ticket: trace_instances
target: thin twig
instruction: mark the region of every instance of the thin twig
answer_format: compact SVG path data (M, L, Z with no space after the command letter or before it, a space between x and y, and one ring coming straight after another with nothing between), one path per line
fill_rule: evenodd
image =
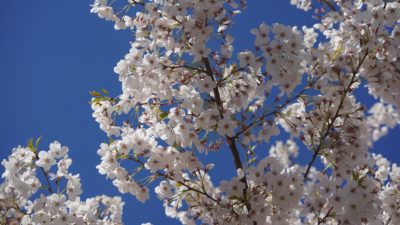
M334 116L330 123L328 123L328 125L320 139L317 147L314 151L311 161L308 164L306 171L304 175L304 180L307 180L308 175L310 171L311 167L314 163L317 157L322 149L322 144L329 134L334 124L335 120L339 117L339 113L342 107L343 107L344 101L352 86L355 80L356 76L356 75L361 67L366 58L369 53L369 49L366 49L366 51L363 57L357 66L357 68L353 71L351 80L348 85L345 89L340 101L339 105Z
M268 117L277 113L283 108L293 101L300 97L308 88L304 88L304 89L294 96L292 98L288 99L282 104L277 107L272 111L257 118L263 118L259 120L258 119L254 121L242 129L242 130L235 134L234 138L238 138L240 135L244 133L252 127L256 125L262 125L263 121ZM258 124L256 123L259 122Z
M330 215L330 214L333 209L333 205L328 211L325 216L321 219L318 219L318 225L319 225L323 224Z
M48 177L48 173L45 171L43 167L40 167L40 170L45 178L47 185L47 190L52 194L54 193L51 187L50 181ZM37 151L36 154L36 156L35 157L37 161L39 158Z
M190 190L198 193L203 195L207 197L219 205L222 205L222 203L216 199L214 198L206 192L204 191L199 190L192 187L183 182L176 180L172 177L167 174L162 173L159 171L156 172L157 175L173 181L179 184L184 186ZM128 159L136 162L143 166L146 165L141 161L133 157L129 156Z
M324 4L325 2L331 10L336 12L337 11L333 4L334 3L332 3L328 0L323 0Z

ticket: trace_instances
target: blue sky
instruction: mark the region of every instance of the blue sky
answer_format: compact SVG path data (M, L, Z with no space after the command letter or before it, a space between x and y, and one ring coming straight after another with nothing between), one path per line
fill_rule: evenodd
M99 161L96 151L100 143L107 138L91 117L92 112L88 103L90 99L89 91L105 88L114 96L121 92L117 77L113 72L113 68L129 49L129 43L133 35L128 31L114 31L113 24L102 20L89 12L92 1L80 0L71 1L49 0L30 1L24 0L13 0L2 3L0 10L0 96L2 96L0 115L1 132L0 153L0 160L4 159L14 146L26 143L29 138L43 136L41 148L46 149L51 140L57 140L70 147L70 157L74 160L70 171L81 174L84 193L83 198L104 193L110 195L119 194L109 180L99 174L95 168ZM289 5L289 0L265 0L263 1L249 1L249 7L243 14L236 17L232 33L236 39L236 48L243 50L250 47L254 40L249 31L264 21L268 24L279 22L290 25L311 25L313 21L310 16ZM146 204L139 203L133 196L124 195L124 224L139 224L150 220L154 224L179 224L174 220L165 217L161 201L157 200L154 194ZM396 141L400 139L400 129L398 128L376 144L376 151L383 154L394 162L400 162ZM230 162L216 167L216 177L228 177L233 167ZM365 104L370 105L372 100L363 92L359 92ZM312 155L308 151L303 158L307 160ZM229 158L229 154L219 153ZM209 154L211 158L216 156ZM1 173L5 170L1 168Z

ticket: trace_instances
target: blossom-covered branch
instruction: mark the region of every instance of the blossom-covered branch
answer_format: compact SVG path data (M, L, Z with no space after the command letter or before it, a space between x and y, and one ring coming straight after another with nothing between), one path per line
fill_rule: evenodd
M119 0L109 3L105 0L95 0L90 11L114 23L115 30L128 29L135 34L129 51L114 68L122 87L122 93L112 97L106 90L91 92L93 117L108 137L97 152L102 159L97 168L99 173L109 178L122 194L129 193L144 203L150 197L149 192L156 182L155 192L164 205L166 216L179 219L182 224L263 224L400 225L400 166L371 151L375 142L400 123L400 2L393 0L290 0L291 4L304 11L313 10L316 23L311 27L288 26L278 23L263 23L249 31L255 36L254 44L243 51L234 51L233 23L237 14L246 13L246 0ZM78 197L81 193L80 177L66 172L71 162L66 153L67 149L54 141L48 151L38 151L36 146L16 148L2 164L6 169L0 191L0 203L7 209L2 211L2 221L25 221L36 224L63 221L67 224L88 223L120 223L122 203L119 198L102 197L81 202ZM220 157L221 151L228 151L232 156L236 175L220 182L212 179L214 171L225 165L203 163L200 157ZM365 90L377 100L368 110L361 98L356 95L355 89ZM297 157L301 151L312 151L311 159L304 165ZM110 210L97 213L100 202ZM48 193L40 197L35 196L40 187ZM60 189L60 179L66 179L66 189ZM286 133L289 138L283 141L280 132ZM57 163L57 173L51 172L51 167ZM38 167L42 174L41 180L36 175ZM74 206L83 206L81 212ZM135 169L126 169L131 164Z
M0 184L0 220L1 224L22 224L26 225L33 224L56 224L60 225L75 224L122 224L122 208L124 204L119 197L110 197L103 195L97 196L93 198L89 198L85 201L81 201L79 197L82 192L79 174L74 175L68 172L70 166L72 161L68 156L69 149L56 141L51 143L48 151L38 150L40 138L35 145L31 139L27 147L19 146L13 149L11 154L8 158L3 160L2 165L6 169L2 176L4 182ZM43 185L38 172L42 173L46 185ZM60 186L61 181L66 184L64 188ZM52 189L52 184L57 187L56 191ZM51 168L56 165L56 170Z
M268 26L265 22L250 31L255 37L254 46L234 54L234 37L229 33L235 15L245 12L246 1L228 0L206 1L166 0L162 1L143 1L140 8L134 8L123 15L113 13L113 8L102 1L95 1L92 11L101 17L115 22L116 29L131 29L136 35L129 52L114 68L122 84L123 93L112 101L106 96L94 96L93 102L94 116L108 136L112 137L112 142L102 144L98 153L103 158L98 170L109 177L122 193L130 192L142 201L148 198L147 183L134 180L137 173L129 174L118 162L130 158L139 161L150 177L155 176L163 179L155 190L159 198L163 200L167 216L178 218L184 224L195 224L196 220L208 224L379 224L382 220L395 225L394 214L381 207L388 187L396 187L397 165L384 166L378 161L379 156L369 153L372 143L399 123L400 80L396 73L398 67L400 7L398 1L327 1L291 0L290 3L303 10L314 9L318 22L312 27L291 27L276 23ZM202 164L197 156L226 149L231 152L238 175L217 185L211 182L212 166ZM364 81L370 94L384 103L379 103L370 110L370 116L365 116L365 108L354 95L354 90ZM296 159L299 148L312 150L313 154L308 165L298 165ZM278 135L282 129L292 137L285 144L281 142L271 143L271 137ZM138 116L119 126L115 119L134 110ZM257 157L267 145L270 149L270 155L264 158ZM313 166L320 157L324 169L319 170ZM388 172L382 177L380 170L391 171L393 179L387 180ZM396 113L387 120L383 119L389 112ZM212 39L222 44L216 46ZM379 113L379 109L384 109L386 113ZM294 140L303 144L299 147Z

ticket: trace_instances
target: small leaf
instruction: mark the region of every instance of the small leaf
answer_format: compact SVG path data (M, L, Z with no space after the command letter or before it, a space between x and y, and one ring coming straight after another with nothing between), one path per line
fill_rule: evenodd
M101 97L101 94L99 92L95 91L90 91L92 92L88 92L94 97Z
M359 174L358 173L353 171L352 174L352 176L353 180L358 182L360 178L359 179Z
M240 198L238 196L234 195L230 196L229 195L228 199L233 200L239 200Z
M102 91L104 94L109 95L109 94L108 90L107 90L103 88Z
M33 138L30 138L28 141L27 147L32 151L35 152L35 147L33 143Z
M173 146L172 147L177 149L179 151L183 150L182 149L181 145L180 144L175 142Z
M164 112L164 111L159 115L159 119L162 120L163 120L168 117L169 113L168 112Z
M35 149L38 149L38 147L42 138L42 136L38 137L40 138L37 138L35 145Z
M254 157L250 159L248 163L250 164L256 161L257 159L257 157Z
M335 61L335 60L339 55L342 51L343 49L343 45L341 40L339 43L339 44L332 57L332 60L330 61Z
M44 190L48 190L48 187L43 185L38 189Z
M121 159L125 159L129 158L129 156L125 154L120 155L118 158Z

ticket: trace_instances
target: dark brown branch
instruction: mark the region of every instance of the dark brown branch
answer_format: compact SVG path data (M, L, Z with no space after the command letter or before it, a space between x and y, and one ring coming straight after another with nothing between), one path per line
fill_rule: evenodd
M386 222L385 225L389 225L392 219L392 216L390 216Z
M320 219L318 219L318 225L320 225L326 222L326 220L330 215L330 214L333 209L333 205L328 211L324 217Z
M323 0L323 1L331 10L336 12L337 11L333 4L333 3L328 0Z
M232 155L233 155L235 167L238 169L243 169L243 166L241 161L240 158L239 152L236 145L235 138L227 136L227 143L229 147L231 150Z
M137 5L143 6L144 8L145 4L142 0L141 2L139 1L133 1L131 4L132 6Z
M227 142L228 145L231 151L232 155L233 156L236 169L243 169L243 167L237 147L235 142L235 138L233 137L226 136ZM220 117L223 118L223 104L219 93L218 86L213 89L213 90L215 97L216 104L220 113ZM207 59L209 58L203 58L203 62L206 68L207 74L207 75L211 77L213 81L215 81L209 60ZM246 185L247 187L247 183L246 181Z
M228 145L234 160L234 162L236 169L243 169L243 165L241 161L239 152L236 145L236 141L234 137L232 137L226 136L227 143ZM220 114L220 117L223 118L224 109L223 108L223 102L222 102L218 88L218 86L216 86L213 90L216 103L217 106ZM210 76L213 81L215 82L216 80L213 74L212 68L208 58L203 58L202 60L206 68L206 72L208 76ZM246 195L248 187L247 181L245 176L240 180L245 184L245 188L243 191L243 195L247 209L250 210L252 206L248 203Z
M161 64L163 67L172 69L183 68L184 68L197 71L202 72L202 73L206 72L203 68L199 68L192 66L184 64L185 65L169 65Z
M223 118L224 108L223 110L223 105L218 88L218 86L216 86L213 90L214 95L216 103L217 106L220 114L221 118ZM206 68L206 72L208 76L212 77L211 78L214 82L216 81L212 71L211 65L208 58L203 58L202 60Z

